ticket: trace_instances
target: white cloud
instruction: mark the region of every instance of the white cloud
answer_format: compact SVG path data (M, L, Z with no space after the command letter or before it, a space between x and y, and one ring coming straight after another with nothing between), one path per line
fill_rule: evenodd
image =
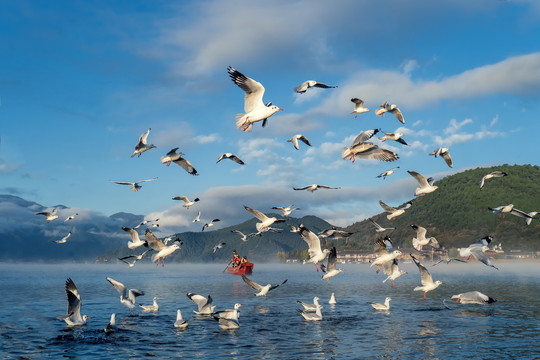
M24 164L12 164L4 160L5 159L0 159L0 174L7 174L12 173L16 171L20 168L24 166Z
M193 140L198 144L207 144L221 141L221 138L219 134L215 133L208 135L199 135L194 137Z
M456 119L451 119L447 128L443 130L444 133L448 135L449 134L454 134L460 129L464 126L473 122L472 119L466 119L458 123Z
M406 75L410 75L413 71L417 69L419 66L418 62L416 60L412 59L413 60L406 60L401 66L402 69L404 74Z

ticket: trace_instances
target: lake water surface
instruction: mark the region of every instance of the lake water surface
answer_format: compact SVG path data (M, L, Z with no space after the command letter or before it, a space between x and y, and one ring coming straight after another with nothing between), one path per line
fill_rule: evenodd
M348 359L371 358L422 359L478 358L487 359L540 359L540 263L496 263L500 271L478 264L443 264L433 267L426 263L434 279L446 282L422 300L422 293L411 290L420 284L419 272L413 263L401 265L409 273L396 280L395 288L381 281L386 277L367 265L340 265L346 270L326 284L312 265L288 264L256 264L251 279L261 284L289 282L269 293L267 298L253 297L254 291L242 281L241 277L222 273L225 266L209 265L166 264L164 268L138 263L133 269L121 264L0 264L0 351L2 359L31 358L76 358L87 359L160 357L164 358L213 359ZM219 309L232 308L235 303L242 304L239 330L220 331L217 321L192 314L197 306L185 295L189 292L211 296ZM140 304L151 304L154 296L162 298L159 311L154 314L123 310L116 290L106 280L107 275L122 282L128 287L143 290L146 294L137 299ZM82 313L91 316L86 326L69 329L57 316L65 314L67 302L63 283L69 276L73 279L82 297ZM449 302L450 295L476 290L499 300L491 305L462 305ZM307 322L297 312L297 300L312 302L314 296L321 298L323 321ZM383 302L387 295L393 299L389 313L374 311L368 302ZM177 330L173 326L178 308L190 324L186 330ZM102 332L112 313L116 313L118 330L110 335ZM332 306L327 303L333 291L338 303Z

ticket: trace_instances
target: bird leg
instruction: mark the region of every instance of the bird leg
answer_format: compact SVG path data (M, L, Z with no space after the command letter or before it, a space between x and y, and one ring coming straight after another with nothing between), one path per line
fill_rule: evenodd
M355 158L354 153L351 153L350 159L348 160L352 160L353 164L355 162Z
M457 303L458 303L460 299L459 298L454 302Z
M164 267L164 258L161 258L162 262L162 267Z
M138 158L140 158L141 154L140 152L138 155Z
M171 162L172 161L167 161L167 166L170 166Z
M394 288L394 280L391 280L391 287Z
M376 272L378 274L380 271L381 263L380 265L379 263L378 268Z
M314 264L318 273L319 270L319 265L316 263L314 263Z
M157 267L159 264L159 257L157 262L156 265Z
M424 292L423 299L424 301L426 298L426 292Z

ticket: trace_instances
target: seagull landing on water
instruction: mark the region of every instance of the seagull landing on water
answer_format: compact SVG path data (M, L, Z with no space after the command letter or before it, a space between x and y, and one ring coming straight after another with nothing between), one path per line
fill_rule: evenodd
M308 229L301 223L298 228L294 228L294 226L289 225L294 232L295 232L307 243L308 247L308 254L310 258L307 262L313 263L318 271L320 266L318 263L324 260L330 252L328 249L321 250L321 241L319 237L314 233Z
M39 212L35 214L37 215L41 215L45 216L47 223L51 223L49 222L52 221L58 218L58 215L56 215L57 211L57 209L55 208L50 212Z
M455 303L461 302L463 304L489 304L498 301L480 292L476 291L473 291L454 295L450 299L456 299Z
M487 236L474 243L469 245L467 248L458 248L459 256L467 258L468 261L472 257L488 266L500 270L492 264L490 260L485 253L486 250L488 250L488 246L492 240L492 236Z
M384 181L388 175L389 176L394 173L394 170L400 168L399 166L388 170L378 175L377 178L381 178L382 177Z
M259 211L246 206L243 207L261 222L257 223L256 222L256 227L257 231L262 232L266 231L266 229L275 223L285 222L286 221L282 219L278 219L274 217L269 217Z
M216 163L218 163L222 160L225 159L229 159L241 165L245 165L245 163L237 156L231 153L223 153L218 159Z
M213 300L209 294L207 298L206 298L200 295L193 293L187 293L187 297L191 300L196 303L198 307L198 311L193 310L195 314L200 315L210 315L215 311L213 310L217 307L216 305L212 305Z
M177 147L170 150L166 155L161 157L161 162L170 166L171 162L173 162L183 168L187 172L192 175L199 175L198 173L191 163L186 159L181 156L186 155L182 152L176 153L179 147Z
M404 124L405 122L404 118L400 110L397 105L394 104L390 105L388 101L379 106L381 107L375 111L375 114L379 116L383 116L386 112L390 112L391 113L395 116L397 120Z
M149 128L146 133L141 134L140 138L135 146L135 150L131 156L133 158L137 154L139 158L140 157L142 153L146 151L156 147L156 146L152 144L148 145L147 143L147 139L151 129Z
M309 80L302 83L294 89L295 92L301 94L305 93L308 89L312 87L325 88L336 88L339 86L330 86L313 80Z
M413 224L413 225L410 226L416 231L416 237L412 239L412 244L414 248L418 251L422 251L423 246L428 245L430 245L435 248L438 249L441 247L436 238L432 237L426 238L426 235L427 231L425 228Z
M81 318L80 310L81 312L81 297L76 286L71 278L67 278L65 285L65 289L67 297L68 302L67 307L67 314L64 316L60 316L56 318L60 319L65 321L68 326L76 326L85 325L87 320L91 317L84 315Z
M152 262L156 262L156 266L160 265L159 264L159 260L162 259L162 265L164 268L164 258L170 255L177 250L182 248L178 244L174 244L167 246L153 234L151 230L146 229L145 236L148 245L154 250L158 252L152 256ZM181 239L176 239L175 242L182 244Z
M411 254L409 254L418 268L421 276L421 282L422 286L416 287L412 290L417 291L423 291L424 293L423 299L426 300L426 293L430 291L434 290L440 285L445 283L439 280L433 282L432 277L428 270Z
M392 250L393 245L390 237L387 236L383 239L379 238L374 245L374 251L376 255L377 253L377 258L371 263L370 267L375 266L373 265L378 265L378 268L376 272L378 274L382 265L386 263L391 262L402 254L400 250Z
M122 227L122 231L123 230L131 235L131 241L128 242L127 245L129 249L133 250L138 247L143 246L143 245L147 247L148 245L147 241L142 241L140 240L138 232L136 230L126 227Z
M387 219L390 220L395 220L396 217L401 215L405 213L405 209L406 210L412 206L412 201L407 202L403 207L399 208L394 208L387 205L383 202L379 200L380 205L385 211L389 213L389 215L387 215Z
M395 227L391 228L385 228L381 226L372 219L370 217L370 222L375 226L376 230L376 232L383 232L389 230L393 230L397 229Z
M322 185L317 184L314 184L310 185L298 188L293 187L293 190L299 191L300 190L306 190L312 192L312 193L318 189L340 189L340 187L333 187Z
M342 159L355 162L356 158L373 159L389 162L397 160L399 156L391 151L386 149L381 148L372 143L367 141L377 133L381 129L374 129L372 130L368 130L361 133L356 137L351 146L343 148L341 153Z
M308 139L303 135L299 134L295 135L286 142L291 142L296 150L299 150L299 145L298 140L302 141L304 143L309 146L313 146L312 145Z
M415 178L415 179L418 183L420 187L416 188L415 191L415 195L417 196L421 196L432 192L438 189L438 186L433 186L434 180L435 179L431 178L431 177L427 179L422 175L414 171L409 170L408 173Z
M266 120L275 113L282 110L282 109L274 105L265 105L262 100L265 90L262 84L244 75L235 69L229 66L227 69L230 77L236 85L240 87L245 92L244 107L245 113L240 113L236 115L236 127L245 132L250 132L253 128L253 123L260 121L263 121L263 128L266 124Z
M442 157L445 161L447 165L451 168L453 167L453 162L449 153L449 149L448 148L444 148L440 147L436 149L432 152L428 154L431 155L435 155L433 156L438 157L440 154Z
M336 301L334 293L332 293L328 303L332 305L333 305L337 304L337 301Z
M179 200L184 202L183 207L187 207L185 208L188 209L192 206L197 202L201 200L198 198L196 198L192 201L190 201L188 197L184 196L177 196L172 198L174 200Z
M480 185L480 189L481 191L485 184L485 181L490 179L493 178L503 177L508 175L508 174L502 171L495 171L482 177Z
M389 297L386 297L384 304L371 302L369 303L375 310L380 311L389 311L390 309L390 301L392 301L393 300Z
M133 309L135 307L136 297L144 295L144 292L136 289L131 289L127 290L126 286L124 284L109 277L106 277L107 281L109 281L120 294L120 301L124 307L127 306L129 310Z
M354 110L351 112L355 114L355 118L357 118L358 114L359 114L370 111L369 109L364 107L364 101L358 98L352 98L351 101L352 102L356 105L354 105Z
M266 296L268 292L275 289L281 285L285 284L287 281L287 279L285 280L280 284L275 285L269 284L263 286L251 280L244 275L242 275L242 278L245 283L258 292L253 295L256 296Z
M153 181L159 179L156 177L152 179L141 180L136 182L123 182L111 181L114 183L122 185L127 185L131 186L130 189L130 190L135 191L135 192L140 190L143 187L140 185L139 184L143 182Z

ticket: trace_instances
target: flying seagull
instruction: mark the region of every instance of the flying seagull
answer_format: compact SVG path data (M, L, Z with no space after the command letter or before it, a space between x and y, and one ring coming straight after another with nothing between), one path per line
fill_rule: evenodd
M240 231L238 230L231 230L231 232L238 234L241 236L240 240L244 242L247 242L247 237L249 237Z
M85 325L87 320L91 317L84 315L81 318L81 297L76 286L71 278L67 278L65 285L65 289L67 297L68 302L67 307L67 313L65 316L61 316L57 317L57 318L66 322L68 326L76 326Z
M370 130L364 131L356 137L351 146L343 148L341 153L342 159L355 162L356 158L373 159L389 162L397 160L399 156L391 151L386 149L381 148L372 143L367 141L377 133L381 129L374 129Z
M372 302L369 303L375 310L380 311L389 311L390 309L390 301L392 301L393 300L389 297L386 297L384 304Z
M58 215L56 215L57 211L57 209L55 208L50 212L39 212L35 214L37 215L41 215L45 216L47 223L51 223L49 222L52 221L58 218Z
M149 134L151 129L149 128L146 133L141 134L140 138L135 146L135 150L131 156L133 158L137 154L139 158L140 157L142 153L146 151L156 147L156 146L152 144L148 145L147 142L147 138Z
M438 157L440 154L445 161L447 165L451 168L453 167L453 163L450 155L448 151L449 151L449 149L440 147L436 149L432 152L428 154L431 155L435 155L433 156Z
M142 180L135 182L123 182L111 181L114 183L122 185L127 185L131 186L130 190L135 191L135 192L140 190L142 187L139 183L157 180L158 178L156 177L152 179Z
M287 207L272 207L272 209L278 210L282 211L284 217L288 217L294 210L300 210L300 208L293 208L294 205L291 205Z
M76 215L77 217L78 213L74 213L76 214L73 214L67 217L64 221L65 222L70 221L68 220L73 220L75 217Z
M126 227L121 227L123 228L121 229L130 234L132 240L128 242L127 245L131 250L133 250L138 247L143 245L147 247L148 243L145 241L140 240L138 232L136 230Z
M223 242L216 244L213 248L213 253L216 253L216 251L226 245L226 243L224 242Z
M171 162L173 162L178 165L182 167L185 171L192 175L199 175L198 173L191 163L186 159L181 156L186 155L182 152L176 153L179 147L177 147L170 150L166 155L161 157L161 162L170 166Z
M374 245L374 251L377 256L375 260L373 260L370 266L378 265L378 268L376 272L378 274L380 271L381 266L388 262L391 262L402 254L400 250L392 250L393 246L391 238L387 236L383 239L379 238Z
M200 222L200 219L201 213L199 210L197 215L193 221L191 222Z
M223 153L218 159L216 163L218 163L222 160L224 159L228 159L232 160L237 163L241 165L245 165L245 163L237 156L231 153Z
M423 291L424 293L423 299L426 300L426 293L435 289L440 285L444 283L439 280L433 282L432 277L428 270L411 254L409 254L418 268L421 276L421 282L422 286L416 287L412 290L417 291Z
M120 294L120 301L123 305L128 307L129 311L135 307L136 297L144 295L144 292L136 289L131 289L127 290L126 286L124 284L109 277L106 277L107 281L109 281Z
M285 280L280 284L275 285L269 284L263 286L251 280L244 275L242 275L242 277L243 281L251 287L258 292L253 295L256 296L266 296L268 292L286 283L287 279Z
M305 93L308 89L312 87L325 88L337 88L337 86L330 86L313 80L309 80L302 83L294 89L296 93L300 93L301 94Z
M434 266L435 266L444 261L447 265L448 264L452 261L456 261L466 263L467 261L457 258L451 258L447 256L445 257L440 259L435 263L431 265Z
M396 257L393 261L384 263L383 266L383 271L387 276L386 280L381 281L384 283L389 280L390 280L392 289L394 286L394 280L401 276L405 274L407 274L407 272L403 270L400 270L398 266L398 261Z
M284 222L286 221L282 219L278 219L274 217L269 217L259 211L246 206L243 207L261 222L256 223L256 227L257 231L263 232L274 223L279 223Z
M370 222L375 226L376 230L376 232L383 232L389 230L393 230L397 229L395 227L391 228L385 228L381 226L372 219L370 217Z
M404 124L405 123L404 118L400 110L397 105L394 104L390 105L388 101L379 106L381 107L375 111L375 114L379 116L383 116L386 112L389 112L393 114L400 122Z
M493 178L503 177L509 175L505 172L501 171L495 171L482 177L480 185L480 189L481 191L485 184L485 181L490 179Z
M492 240L492 236L486 236L475 243L469 245L467 248L458 248L459 255L467 259L468 260L472 257L483 263L488 266L500 270L492 264L490 260L485 253L486 250L488 250L488 246Z
M351 112L355 114L355 118L357 118L357 115L362 113L370 111L369 109L364 107L364 101L358 98L352 98L351 101L352 102L356 105L354 105L354 110Z
M55 241L55 242L60 244L61 243L66 243L68 238L72 235L72 234L71 230L69 233L60 240Z
M299 134L295 135L287 141L292 143L295 149L299 150L299 145L298 140L302 141L304 143L309 146L313 146L312 145L308 139L303 135Z
M354 233L341 230L340 230L336 227L334 226L332 227L324 230L318 233L318 237L325 239L325 241L330 238L335 239L341 239L350 237Z
M216 222L218 222L221 220L217 218L215 220L214 218L211 222L204 224L201 231L204 231L205 229L206 228L214 226L215 221Z
M394 170L399 168L399 166L388 170L378 175L377 178L381 178L382 177L384 181L388 175L389 176L394 173Z
M129 265L129 267L133 267L135 263L136 262L142 260L142 259L146 253L150 252L148 251L153 251L153 249L148 249L141 254L139 255L131 255L120 258L117 258L121 261ZM132 258L135 260L131 263L130 264L127 260L127 259L131 259Z
M308 247L308 254L310 258L307 262L314 263L317 269L321 266L317 264L324 260L330 251L327 249L322 250L320 238L314 233L308 229L301 223L298 228L290 227L307 243Z
M385 211L389 213L389 215L387 215L387 219L390 220L395 220L396 217L401 215L405 213L405 209L406 210L412 206L412 201L407 202L403 207L399 208L394 208L387 205L383 202L379 200L380 205Z
M209 294L207 298L206 298L200 295L193 293L187 293L187 297L191 300L196 303L198 307L198 311L194 311L195 314L200 315L210 315L215 311L213 310L217 307L216 305L212 305L213 300Z
M321 270L326 273L322 276L322 280L327 280L327 284L329 284L329 282L330 278L335 276L342 272L344 270L342 269L336 269L337 259L337 251L335 246L333 247L332 247L328 256L328 262L326 267L321 266Z
M148 245L154 250L158 252L152 256L152 263L157 261L156 266L159 265L159 260L162 259L162 265L164 268L164 258L170 255L177 250L181 249L179 245L174 243L171 245L167 246L153 234L151 230L146 229L145 236ZM176 239L175 242L182 244L181 239Z
M414 248L418 251L422 251L423 246L428 245L430 245L435 248L439 249L440 247L439 243L438 242L435 237L430 237L426 238L426 235L427 231L425 228L413 224L413 225L410 226L416 231L416 235L417 236L412 239L412 244Z
M455 303L461 302L463 304L489 304L498 301L478 291L472 291L468 292L459 294L451 296L452 299L456 299Z
M262 84L244 75L235 69L229 66L227 69L230 77L236 85L240 87L245 92L244 107L245 113L240 113L236 115L236 127L244 132L248 132L252 131L253 123L263 120L263 127L264 127L268 118L278 111L283 110L275 105L266 106L262 101L265 90Z
M192 206L197 202L201 200L198 198L196 198L192 201L191 201L185 196L177 196L171 199L176 200L180 200L184 202L183 207L187 207L185 208L188 209Z
M315 184L311 184L313 185L308 185L303 187L297 188L293 187L293 190L306 190L312 192L313 192L318 189L340 189L340 187L332 187L323 185Z
M420 187L416 188L415 191L415 195L417 196L421 196L432 192L438 189L438 186L433 186L434 180L435 179L431 178L431 177L427 179L422 175L414 171L409 170L408 173L415 178L415 179L418 183Z
M382 132L386 135L378 138L383 142L384 142L387 140L393 140L398 142L404 145L409 145L401 138L405 135L402 133Z

